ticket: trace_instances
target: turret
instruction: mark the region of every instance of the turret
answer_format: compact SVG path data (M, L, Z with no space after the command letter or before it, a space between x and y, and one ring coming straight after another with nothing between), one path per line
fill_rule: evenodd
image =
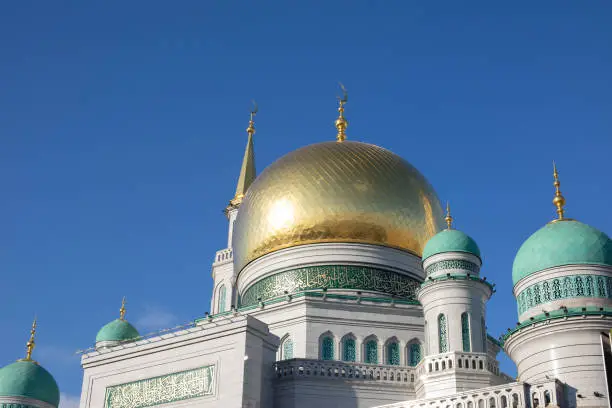
M246 130L248 137L235 193L234 198L229 203L225 210L228 221L228 233L227 248L216 252L213 264L212 276L214 280L213 293L211 300L211 314L223 313L230 310L231 306L235 304L236 297L235 280L235 276L233 264L233 236L234 224L241 204L250 186L256 177L256 173L253 140L253 135L255 134L254 119L257 112L257 105L254 103L254 108L250 114L249 124Z
M135 327L127 321L125 317L126 313L126 300L124 296L122 302L118 319L114 320L102 327L97 334L95 347L98 350L115 346L136 340L141 337Z
M519 249L513 264L512 276L518 307L518 325L504 336L504 348L516 364L519 381L534 382L554 378L568 384L567 395L569 406L588 407L607 407L607 387L601 341L602 333L608 333L611 325L612 311L612 240L604 233L595 228L565 216L565 199L561 193L558 172L553 163L555 195L553 201L557 217L529 237Z
M19 360L0 369L0 407L20 407L43 408L57 408L59 405L60 395L58 386L53 376L36 361L32 359L32 355L35 345L35 338L37 323L36 318L32 325L29 339L26 345L26 354L25 358Z
M453 219L447 204L447 228L437 234L428 241L423 252L423 265L426 276L418 292L418 298L423 307L425 322L425 358L421 363L422 374L417 385L417 395L431 397L439 396L496 384L498 380L497 362L487 354L486 313L486 303L494 291L493 286L480 276L481 260L479 248L475 241L466 234L452 227Z

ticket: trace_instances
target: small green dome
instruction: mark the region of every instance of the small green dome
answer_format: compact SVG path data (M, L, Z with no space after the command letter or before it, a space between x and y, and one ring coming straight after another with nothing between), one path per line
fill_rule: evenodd
M140 336L137 330L130 323L125 320L117 319L105 325L98 333L96 337L96 342L109 341L123 341L134 340Z
M452 229L447 229L438 233L427 242L423 251L422 258L424 260L434 255L446 252L466 252L480 257L480 251L478 246L474 240L466 234L458 230Z
M587 264L604 265L612 266L612 242L606 234L586 224L577 221L570 220L554 222L547 224L532 235L522 244L514 260L512 273L513 283L515 284L522 279L534 273L548 268L565 265Z
M0 397L24 397L46 402L56 407L59 405L60 395L58 386L52 375L45 369L33 361L18 361L0 369Z

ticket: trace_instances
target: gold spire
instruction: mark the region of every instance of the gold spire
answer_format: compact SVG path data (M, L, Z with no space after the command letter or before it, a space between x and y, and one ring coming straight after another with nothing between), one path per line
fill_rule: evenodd
M37 324L37 320L35 316L30 333L30 337L27 343L26 344L26 355L24 359L18 360L21 361L33 361L31 357L32 357L32 353L34 348L35 348L35 337Z
M561 193L560 188L560 184L558 176L558 173L555 162L553 160L553 172L554 182L553 184L555 188L555 196L552 201L556 208L556 213L557 211L558 218L553 221L565 220L564 213L565 199Z
M256 176L253 142L253 136L255 133L254 118L258 111L257 104L253 100L253 109L250 113L250 119L249 124L246 130L248 135L248 138L238 181L234 198L230 202L228 209L240 205L248 189L254 180Z
M446 213L445 220L447 225L447 229L450 230L452 229L453 218L451 215L450 210L450 206L448 200L447 202L446 209Z
M119 311L120 311L120 320L125 320L126 308L125 309L126 301L125 295L122 299L122 302L121 307Z
M346 135L345 131L348 126L348 122L344 116L344 106L348 100L348 95L346 90L340 82L340 86L343 92L342 98L338 97L339 105L338 109L339 115L335 122L335 126L338 131L336 138L338 142L342 142L346 139Z

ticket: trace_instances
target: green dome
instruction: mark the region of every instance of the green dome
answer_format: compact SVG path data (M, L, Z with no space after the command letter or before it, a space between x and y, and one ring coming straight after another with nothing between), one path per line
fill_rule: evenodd
M45 402L57 407L59 404L60 396L59 389L52 375L45 369L33 361L18 361L0 369L0 397L25 397Z
M434 255L446 252L466 252L480 257L480 251L478 246L474 240L466 234L458 230L452 229L447 229L438 233L427 242L423 251L422 259L424 260Z
M532 274L545 269L557 266L583 264L607 265L612 267L612 242L606 234L588 225L575 221L567 221L551 222L537 231L527 239L519 249L514 261L512 275L514 285L522 279Z
M140 336L137 330L128 322L126 320L116 319L103 327L98 333L96 337L96 342L109 341L123 341L134 340Z

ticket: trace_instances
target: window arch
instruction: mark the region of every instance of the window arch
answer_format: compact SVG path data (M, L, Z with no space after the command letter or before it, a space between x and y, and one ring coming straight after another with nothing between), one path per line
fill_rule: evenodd
M320 356L321 360L334 360L335 355L334 350L334 343L333 336L329 331L321 336L320 341Z
M418 341L414 340L409 343L408 350L408 365L414 367L421 361L422 352L421 345Z
M288 360L293 358L293 342L289 334L287 334L283 339L281 342L280 353L281 351L280 360Z
M439 348L439 353L443 353L448 352L448 336L446 316L443 314L438 315L438 326Z
M467 312L461 313L462 342L463 352L470 352L471 350L470 327L469 316Z
M223 283L219 288L218 293L218 313L222 313L226 311L226 291L227 293L226 287Z
M349 335L344 336L341 342L342 346L342 360L349 362L356 362L356 342L355 337L351 334L347 334Z
M394 336L394 338L388 340L386 346L385 355L386 353L386 364L391 365L400 365L400 348L398 340Z
M368 338L364 342L364 362L368 364L378 364L378 343L377 338L373 336Z

